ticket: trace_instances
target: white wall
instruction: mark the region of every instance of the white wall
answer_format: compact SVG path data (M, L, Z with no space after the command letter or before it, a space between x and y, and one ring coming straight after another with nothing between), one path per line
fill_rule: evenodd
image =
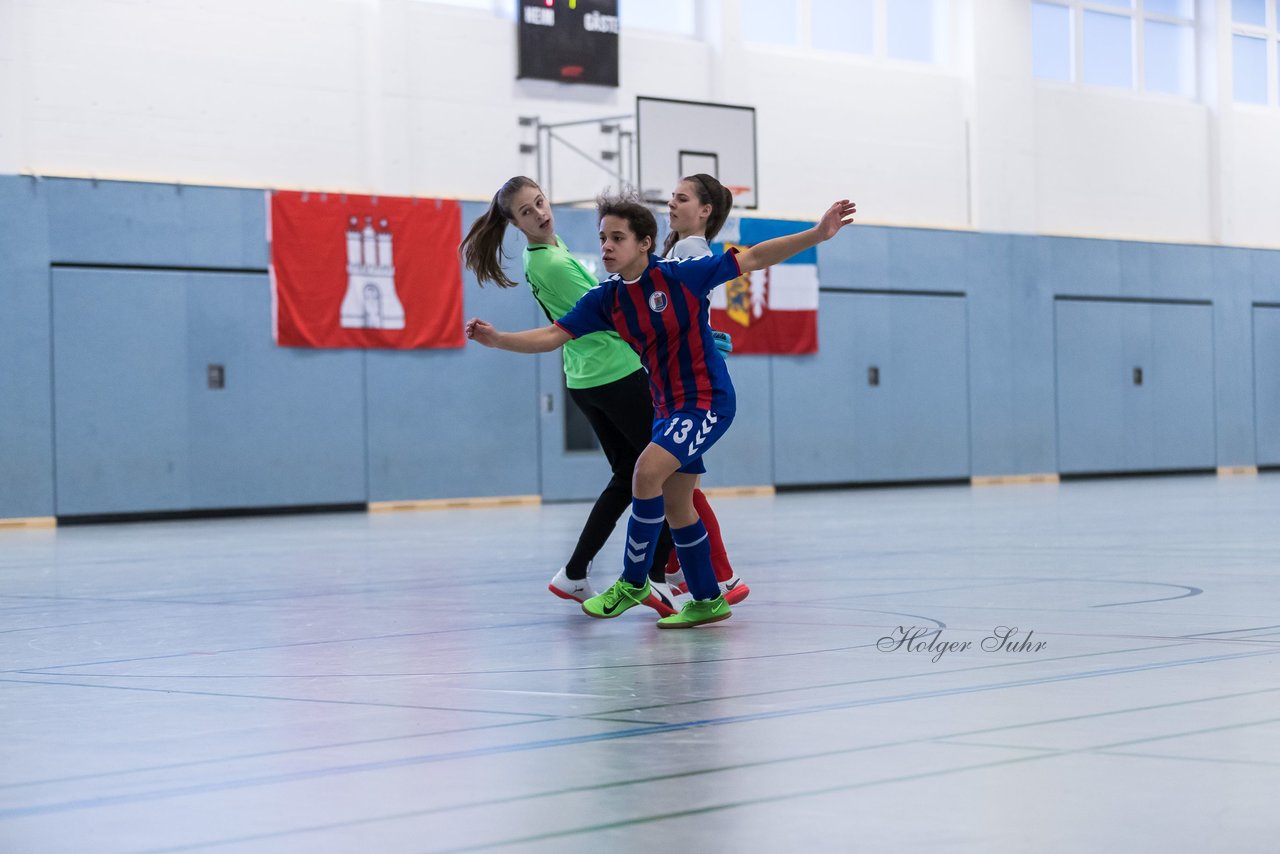
M631 113L636 94L756 105L761 212L813 217L834 197L850 193L859 203L864 221L992 230L1280 246L1280 110L1235 108L1221 93L1230 91L1229 62L1219 61L1203 103L1040 83L1031 78L1029 0L956 0L956 65L945 69L882 63L811 51L749 47L740 42L740 0L699 0L706 26L702 41L639 31L623 34L620 89L515 80L515 23L483 12L401 0L0 0L0 171L484 198L508 175L536 170L517 145L532 136L515 124L518 114L558 121ZM610 180L603 172L558 156L556 196L590 195ZM1230 46L1220 7L1205 38ZM588 149L601 141L597 129L576 137Z
M24 100L25 84L18 78L25 68L17 59L17 48L19 33L17 18L17 6L15 0L0 0L0 172L13 172L22 161L24 153L21 142L23 126L20 107Z
M853 196L867 216L881 222L966 227L968 214L965 144L964 81L959 75L914 68L886 68L837 56L820 62L796 52L757 48L744 51L730 102L756 105L762 208L814 218L835 198Z
M1280 109L1242 108L1237 111L1224 167L1234 175L1233 197L1224 226L1227 235L1224 242L1263 246L1280 246Z
M1036 231L1047 233L1151 237L1173 241L1208 242L1211 231L1208 158L1209 116L1206 108L1191 102L1144 98L1133 95L1085 93L1075 88L1037 85L1034 122L1035 137Z

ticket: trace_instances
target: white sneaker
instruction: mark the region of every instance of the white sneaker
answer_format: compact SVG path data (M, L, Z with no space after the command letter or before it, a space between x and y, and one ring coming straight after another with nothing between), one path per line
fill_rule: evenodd
M656 610L662 617L672 616L678 612L675 606L675 595L668 584L650 581L650 595L641 603Z
M688 592L687 583L682 569L678 569L677 572L666 574L666 583L675 594L682 594Z
M581 603L587 599L598 595L588 578L577 580L569 579L563 566L553 578L548 586L549 591L560 598L573 600Z
M721 594L730 605L737 604L749 596L750 589L740 577L734 574L727 581L718 583Z

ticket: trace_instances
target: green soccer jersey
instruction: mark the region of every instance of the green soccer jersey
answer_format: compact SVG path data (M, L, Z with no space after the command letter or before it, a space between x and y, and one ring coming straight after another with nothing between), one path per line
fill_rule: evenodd
M599 283L569 251L558 235L555 245L531 244L523 252L524 272L533 294L550 320L554 322L564 316L582 296ZM618 380L640 369L639 357L614 331L593 333L567 342L563 347L563 361L567 387L575 389L593 388Z

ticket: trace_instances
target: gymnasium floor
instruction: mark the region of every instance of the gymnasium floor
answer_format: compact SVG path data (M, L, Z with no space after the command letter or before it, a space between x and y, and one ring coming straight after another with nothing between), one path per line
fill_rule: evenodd
M595 622L545 590L587 511L584 504L391 514L342 514L0 531L0 851L8 853L174 851L283 852L590 851L1277 852L1280 835L1280 474L1188 477L1070 482L1058 486L944 487L806 493L714 500L737 567L753 591L728 622L688 632L658 632L647 608ZM898 628L943 629L932 651L895 648ZM1017 627L1018 649L984 650L981 643L1000 627ZM612 570L621 555L611 542L604 564Z

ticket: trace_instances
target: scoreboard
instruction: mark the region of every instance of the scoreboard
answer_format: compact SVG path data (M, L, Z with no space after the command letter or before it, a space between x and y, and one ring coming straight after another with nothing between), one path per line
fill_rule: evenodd
M619 39L618 0L519 0L518 17L518 79L525 78L614 86L618 86Z

